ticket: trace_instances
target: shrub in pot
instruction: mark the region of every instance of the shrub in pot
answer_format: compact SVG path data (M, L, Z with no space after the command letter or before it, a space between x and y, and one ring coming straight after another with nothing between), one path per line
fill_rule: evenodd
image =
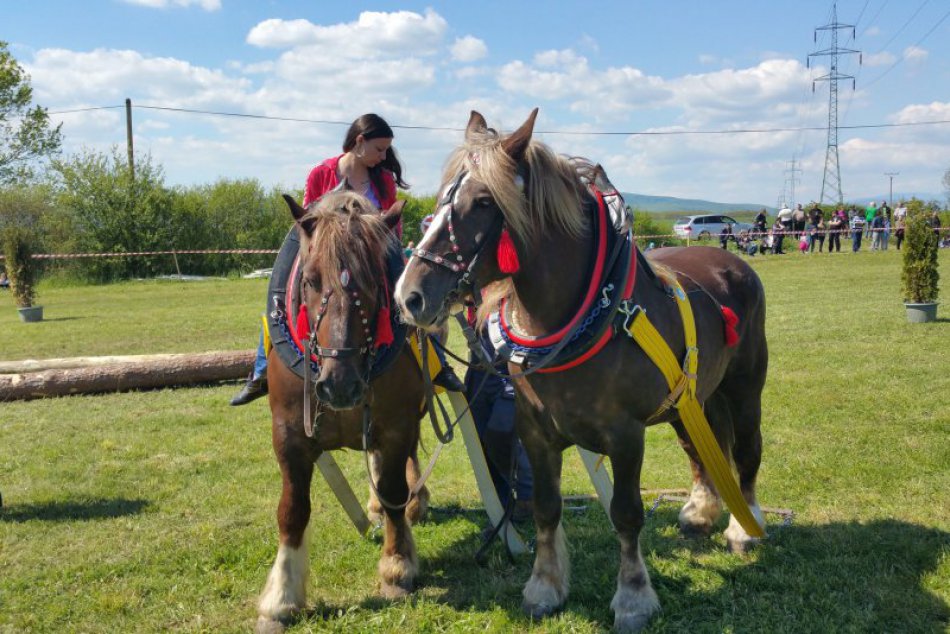
M929 222L929 216L920 200L912 200L907 206L907 214L905 227L905 245L903 253L902 276L902 291L909 321L916 322L933 321L936 317L939 275L938 264L938 240Z
M32 258L34 252L35 236L28 228L20 226L6 226L0 235L0 243L5 259L5 267L9 280L14 302L20 310L21 318L25 321L36 321L42 318L42 307L35 307L34 303L36 294L35 290L38 274L37 262Z

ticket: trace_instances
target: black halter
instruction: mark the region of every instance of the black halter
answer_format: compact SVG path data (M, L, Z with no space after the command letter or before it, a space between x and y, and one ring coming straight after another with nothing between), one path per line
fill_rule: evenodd
M441 255L419 248L413 250L412 255L449 270L452 274L460 276L453 291L459 294L471 293L476 303L480 303L480 294L474 286L472 275L484 248L488 244L500 234L504 221L503 216L499 215L481 242L476 242L471 258L466 262L454 231L453 216L455 209L454 199L468 171L462 171L453 182L437 205L438 213L446 213L451 251Z

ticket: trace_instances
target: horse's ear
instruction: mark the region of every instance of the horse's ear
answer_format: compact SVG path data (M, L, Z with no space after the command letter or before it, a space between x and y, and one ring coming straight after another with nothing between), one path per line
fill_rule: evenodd
M406 199L399 199L387 210L383 212L382 218L384 222L389 228L389 229L394 231L400 222L403 209L406 203Z
M288 205L294 218L304 231L309 235L312 233L313 223L312 218L302 222L302 220L307 214L307 210L298 203L291 195L283 194L283 198Z
M471 113L470 118L466 130L466 140L469 140L471 135L484 133L487 129L487 122L481 114L473 110Z
M306 210L291 196L287 194L283 194L284 199L288 205L295 220L299 221L306 214Z
M530 143L535 122L539 109L535 108L521 127L502 141L502 147L506 154L516 162L520 162L523 158L526 151Z

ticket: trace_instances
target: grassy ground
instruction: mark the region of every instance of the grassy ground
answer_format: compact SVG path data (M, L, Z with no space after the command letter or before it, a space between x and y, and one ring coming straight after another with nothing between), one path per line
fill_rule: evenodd
M772 539L748 557L727 554L721 534L705 541L683 540L676 532L676 506L665 503L649 518L640 543L664 610L650 625L650 632L946 632L950 624L950 416L947 405L950 388L950 318L926 325L907 325L899 299L899 253L758 257L752 260L767 287L771 366L764 402L764 460L760 480L761 504L795 510L794 523L784 528L770 515ZM270 450L269 414L263 401L238 409L226 405L237 385L0 403L0 631L181 631L238 632L253 627L256 600L276 551L275 508L281 480ZM415 533L421 564L420 588L410 600L388 603L375 598L379 541L359 538L322 481L315 481L310 586L311 614L291 631L597 632L609 627L618 555L614 537L598 504L565 514L574 571L571 596L561 616L533 623L520 614L520 591L532 564L526 555L510 565L497 547L485 568L473 564L483 518L463 446L450 444L431 479L435 512ZM47 321L21 325L10 305L0 311L0 359L250 348L265 290L264 281L230 280L194 283L142 282L96 287L39 289ZM687 466L668 427L651 428L642 479L647 488L687 487ZM592 489L573 451L565 465L564 493L589 494ZM359 492L366 490L362 462L355 452L337 456ZM941 252L944 298L950 296L950 252Z

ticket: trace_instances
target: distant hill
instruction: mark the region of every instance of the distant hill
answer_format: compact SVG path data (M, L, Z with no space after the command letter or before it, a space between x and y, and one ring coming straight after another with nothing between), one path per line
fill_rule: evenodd
M651 212L721 213L741 211L757 211L765 207L771 215L777 210L773 207L759 204L743 203L721 203L697 199L687 199L665 196L655 196L632 193L621 192L626 204L637 210Z

